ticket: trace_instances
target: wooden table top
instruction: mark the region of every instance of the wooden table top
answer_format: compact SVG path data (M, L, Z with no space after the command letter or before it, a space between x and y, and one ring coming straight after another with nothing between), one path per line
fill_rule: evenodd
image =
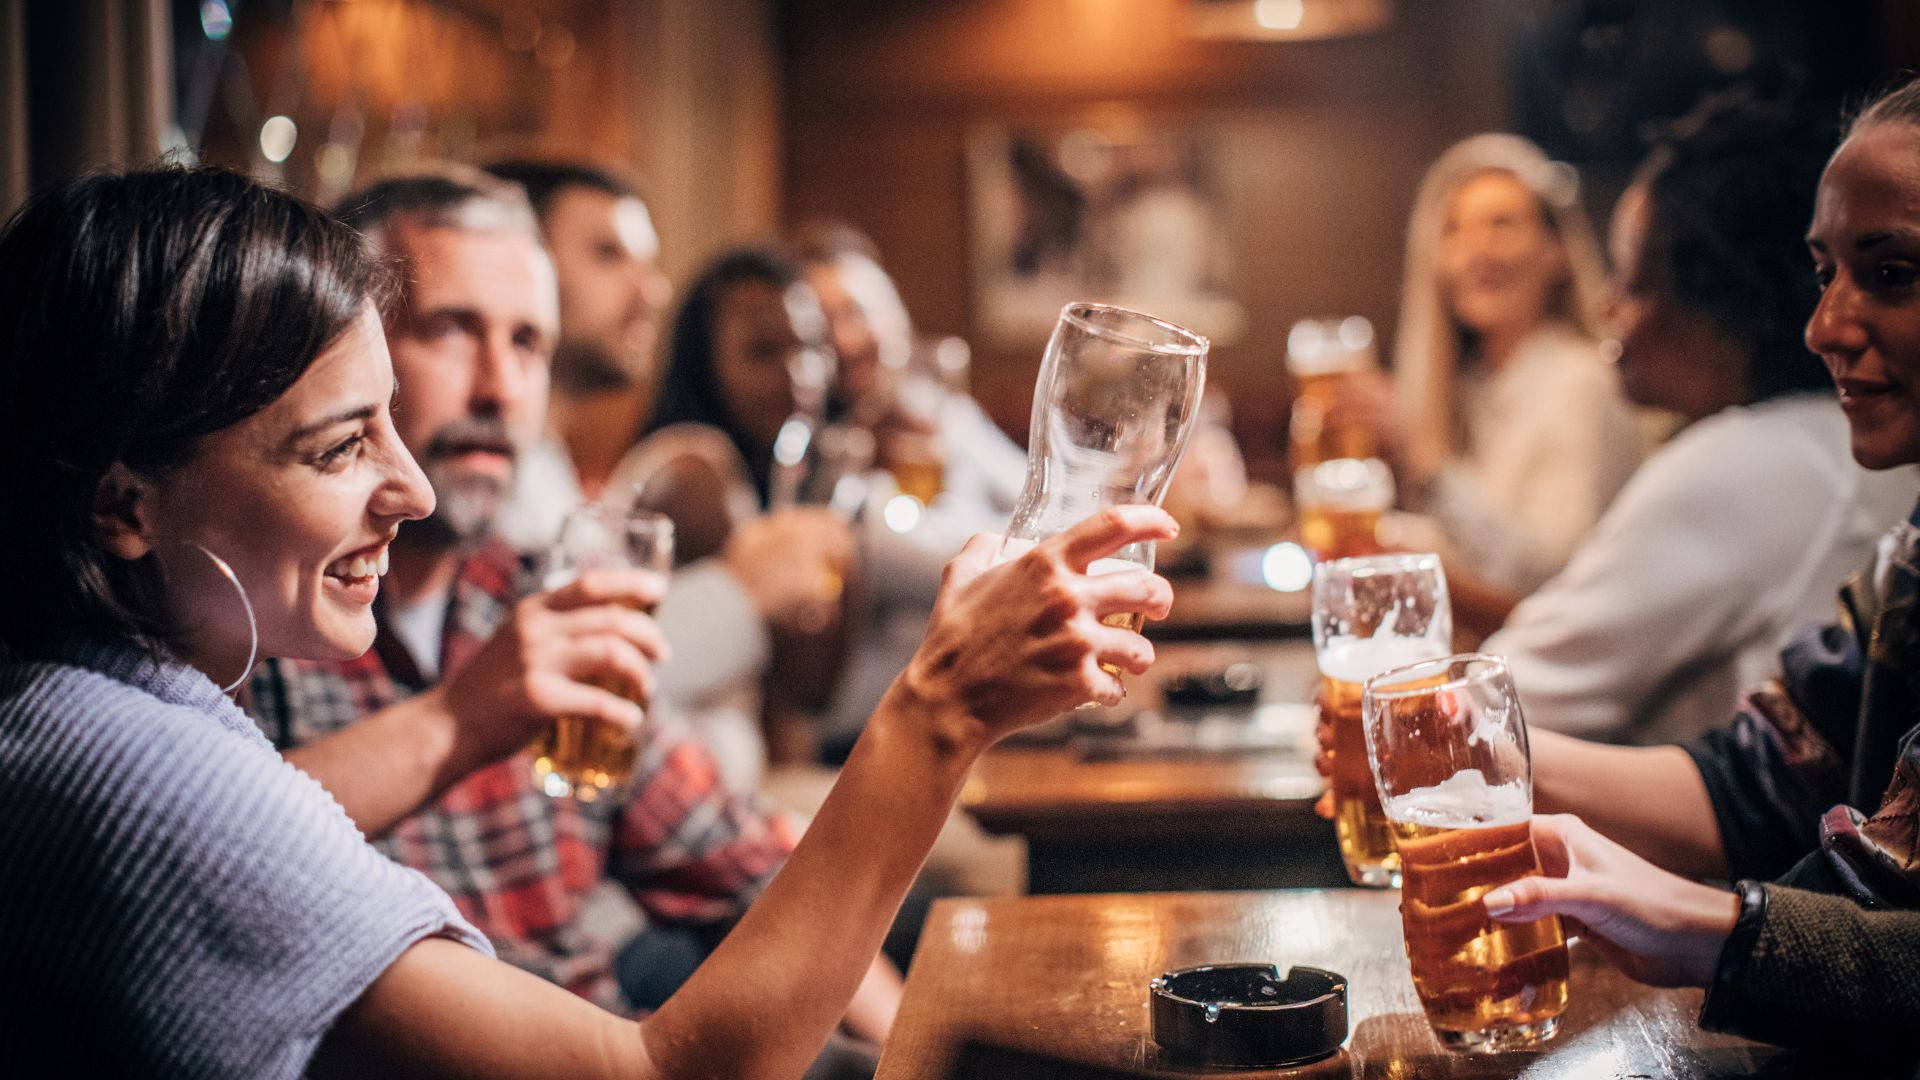
M1246 823L1248 815L1297 816L1317 798L1324 784L1312 767L1310 695L1317 676L1310 642L1296 640L1226 644L1171 642L1158 645L1156 666L1146 677L1128 680L1130 704L1151 714L1160 711L1159 681L1182 671L1215 668L1235 659L1251 660L1261 666L1265 680L1259 706L1212 711L1197 723L1214 725L1261 724L1285 742L1281 747L1253 750L1128 754L1090 759L1080 745L1005 745L982 756L963 792L962 805L989 831L1030 833L1036 830L1108 829L1123 818L1136 824L1147 818L1225 815L1224 828Z
M1813 1062L1744 1040L1701 1032L1695 1024L1702 992L1645 988L1617 972L1590 947L1574 945L1570 1005L1558 1037L1542 1051L1483 1057L1450 1054L1434 1038L1419 1007L1403 950L1397 891L1339 889L1232 893L1174 893L945 900L934 905L912 964L902 1007L878 1069L878 1080L930 1080L944 1076L947 1060L968 1036L1091 1064L1169 1076L1222 1075L1227 1071L1185 1067L1163 1057L1150 1036L1147 982L1161 971L1203 964L1245 961L1310 964L1340 972L1349 979L1349 1038L1344 1050L1327 1060L1289 1070L1231 1070L1232 1075L1250 1077L1480 1078L1637 1077L1689 1080L1744 1075L1766 1062L1769 1076L1824 1076Z

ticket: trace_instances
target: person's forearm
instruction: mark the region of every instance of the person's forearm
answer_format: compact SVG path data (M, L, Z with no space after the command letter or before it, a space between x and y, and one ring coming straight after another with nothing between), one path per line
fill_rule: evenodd
M1597 744L1542 730L1530 732L1536 811L1543 813L1573 813L1585 819L1592 827L1647 860L1674 873L1699 878L1724 878L1728 869L1717 820L1704 783L1690 757L1678 747L1626 747Z
M369 715L330 736L287 751L284 758L321 783L367 837L379 837L480 763L465 761L458 748L453 719L437 689Z
M833 790L785 866L705 964L643 1027L649 1054L666 1076L799 1076L847 1009L964 781L965 773L984 743L970 717L915 715L927 706L915 700L904 677L896 682L869 723Z

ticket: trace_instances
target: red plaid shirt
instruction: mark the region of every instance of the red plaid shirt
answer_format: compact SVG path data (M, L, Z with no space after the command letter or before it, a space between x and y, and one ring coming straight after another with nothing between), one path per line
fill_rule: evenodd
M501 957L615 1011L631 1012L613 977L613 958L634 927L632 918L583 916L584 901L605 881L616 881L631 895L643 923L703 924L719 929L737 918L792 851L796 833L784 817L729 795L719 783L715 762L702 744L656 721L640 751L632 784L593 804L546 796L535 788L525 753L474 772L374 844L392 859L421 871L450 894L463 915L490 938ZM375 648L347 662L269 661L252 678L249 712L266 735L283 750L322 738L428 687L384 623ZM465 562L448 599L440 671L454 672L485 642L529 583L522 563L504 546L494 543Z

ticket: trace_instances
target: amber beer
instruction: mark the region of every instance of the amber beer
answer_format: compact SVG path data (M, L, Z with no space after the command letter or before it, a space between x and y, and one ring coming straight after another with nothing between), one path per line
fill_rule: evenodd
M535 783L551 797L570 795L584 802L592 802L609 789L627 781L637 760L638 746L626 731L601 719L580 715L563 715L531 745ZM636 703L637 693L624 680L609 676L585 681ZM652 616L654 604L640 609Z
M546 586L556 588L582 571L600 567L631 567L667 575L673 566L674 533L672 521L665 516L636 506L621 508L594 502L570 512L549 555ZM537 787L551 797L571 796L589 803L630 778L639 750L629 733L615 724L585 715L562 715L528 748L533 757L532 774ZM606 673L587 682L639 704L638 689L616 674ZM635 609L652 617L656 604L635 605Z
M1300 518L1301 541L1320 561L1380 554L1385 551L1376 536L1381 517L1392 505L1395 492L1390 469L1377 459L1336 459L1298 470L1295 476L1295 500Z
M943 492L944 480L944 465L934 457L896 459L890 463L889 470L899 491L912 497L924 505L929 505Z
M1356 318L1337 323L1302 320L1289 333L1287 367L1295 382L1295 396L1289 425L1290 461L1295 470L1342 458L1363 459L1377 456L1378 450L1371 432L1359 426L1334 424L1328 420L1341 383L1352 375L1373 370L1378 366L1373 355L1371 326L1363 319Z
M555 796L570 794L584 802L592 802L607 790L625 781L632 772L639 748L624 730L602 720L580 715L559 716L549 731L533 744L534 775L544 791Z
M1088 567L1088 575L1095 576L1108 573L1151 568L1130 560L1114 558L1105 558L1096 561ZM1142 632L1146 617L1144 612L1118 612L1102 617L1102 625L1129 629L1136 633ZM1114 665L1102 663L1101 669L1116 677L1123 677L1123 671Z
M1368 763L1362 712L1363 689L1366 679L1392 668L1444 655L1444 646L1425 639L1391 637L1335 640L1317 658L1322 672L1316 703L1333 730L1330 785L1334 798L1336 832L1342 857L1351 881L1358 885L1398 887L1404 869Z
M1555 915L1519 925L1492 922L1480 897L1493 888L1540 872L1523 795L1517 819L1485 823L1480 815L1421 809L1415 793L1393 801L1393 830L1400 851L1403 880L1402 914L1407 953L1416 989L1435 1033L1452 1049L1495 1051L1529 1046L1552 1036L1568 999L1568 957L1561 923Z

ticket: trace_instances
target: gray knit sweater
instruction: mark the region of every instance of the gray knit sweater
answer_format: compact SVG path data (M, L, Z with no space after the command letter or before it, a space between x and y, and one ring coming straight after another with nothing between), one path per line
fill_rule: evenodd
M12 1075L113 1075L187 1077L296 1077L331 1024L409 944L439 934L491 953L486 942L427 879L378 855L321 785L283 761L240 711L200 672L124 645L74 647L60 652L61 663L25 662L0 650L0 1071Z

